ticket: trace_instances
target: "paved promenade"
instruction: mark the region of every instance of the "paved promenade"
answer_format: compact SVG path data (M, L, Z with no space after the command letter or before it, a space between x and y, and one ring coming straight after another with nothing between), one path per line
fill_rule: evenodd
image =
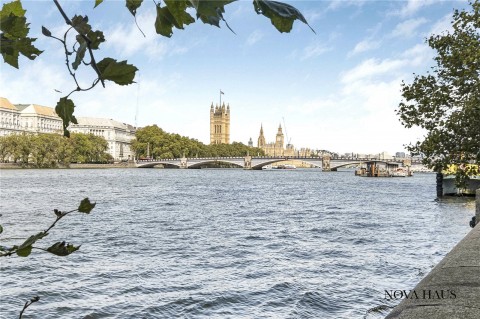
M476 225L466 237L451 250L444 258L415 288L414 293L410 293L410 298L404 300L396 307L390 313L386 318L391 319L420 319L425 318L444 319L480 319L480 224ZM477 190L476 203L476 219L480 221L480 190Z

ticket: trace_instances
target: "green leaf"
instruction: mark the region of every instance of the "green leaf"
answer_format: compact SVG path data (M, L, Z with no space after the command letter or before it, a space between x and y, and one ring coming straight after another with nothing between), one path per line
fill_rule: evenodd
M136 14L137 9L140 7L143 1L144 0L126 0L126 6L127 8L131 13L134 17Z
M32 246L30 245L22 248L20 248L16 250L16 254L21 257L25 257L29 256L32 250Z
M95 0L95 4L94 8L95 8L103 2L103 0Z
M135 77L135 73L139 70L134 66L129 64L125 61L118 62L111 58L105 58L96 64L102 76L102 79L112 81L120 85L125 85L132 84Z
M214 0L210 1L196 0L190 0L190 2L196 10L197 14L196 13L197 17L204 23L220 27L219 21L221 20L225 21L223 17L223 13L225 12L224 6L236 0ZM228 28L233 31L227 24Z
M73 115L75 106L73 101L65 97L61 97L59 101L56 106L55 111L60 118L62 118L63 122L64 135L68 137L70 136L69 132L67 129L70 123L78 124L76 119Z
M47 236L49 234L44 232L40 232L35 235L30 236L23 244L19 246L20 249L25 247L33 245L36 241Z
M24 10L20 1L11 1L13 2L3 4L2 9L0 12L0 18L12 14L19 17L23 17L25 15L26 11L27 10Z
M27 37L29 30L29 26L25 17L24 17L26 10L23 9L20 1L14 1L9 3L4 4L0 13L0 30L2 31L0 34L0 52L5 62L16 68L19 67L18 62L19 54L21 54L32 60L36 58L42 51L33 46L33 42L37 39Z
M88 39L91 41L90 46L91 49L94 50L98 49L100 44L104 42L105 42L105 40L103 32L98 30L96 31L89 31L87 34Z
M77 49L75 61L72 64L72 68L76 71L78 67L81 63L85 55L85 54L87 47L87 42L79 35L77 35L77 40L80 44L79 48Z
M86 35L90 30L91 32L91 27L88 23L88 16L83 17L83 16L80 15L80 16L75 15L72 19L72 25L79 34Z
M46 27L42 26L42 34L48 37L51 37L52 35L51 33Z
M160 34L167 37L171 37L173 34L173 27L176 23L177 24L175 19L168 9L167 7L162 7L158 4L156 7L157 16L155 22L155 27L157 34Z
M32 249L32 245L38 240L48 235L48 233L41 232L34 235L30 236L24 243L17 248L16 253L17 255L22 257L26 257L30 254Z
M66 214L62 212L57 209L54 209L54 212L57 217L61 217L62 216Z
M175 26L180 29L183 29L183 25L187 25L192 23L195 22L194 18L188 13L186 11L188 5L186 1L166 0L164 1L169 11L175 20L176 22Z
M76 251L81 247L79 246L75 246L71 244L66 244L64 240L63 242L58 242L47 248L47 251L55 255L60 256L66 256Z
M235 1L237 0L213 0L209 1L197 0L190 0L190 1L197 12L197 17L204 16L218 16L218 12L225 13L224 6Z
M254 0L254 8L257 14L261 14L269 18L277 30L281 32L290 32L292 28L294 20L298 20L306 24L315 33L299 10L292 6L281 2L266 0Z
M43 52L35 47L34 47L32 43L37 39L33 38L30 38L26 37L28 38L20 39L17 43L17 47L20 53L31 60L33 60Z
M96 203L91 203L89 200L89 198L84 198L81 202L78 208L78 211L84 213L89 214L94 207L95 207Z
M19 17L12 14L6 17L2 17L0 21L1 25L0 24L1 31L4 32L6 37L11 39L22 38L27 37L29 30L28 25L25 17Z

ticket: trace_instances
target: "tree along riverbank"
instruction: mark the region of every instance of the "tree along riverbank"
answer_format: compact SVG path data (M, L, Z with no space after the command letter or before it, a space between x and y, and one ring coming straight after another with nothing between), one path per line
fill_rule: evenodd
M48 169L90 169L94 169L99 168L97 169L118 168L136 168L132 163L123 162L121 163L101 163L97 164L93 163L73 163L68 166L62 165L57 166L59 167L48 167ZM33 165L23 165L20 163L0 163L0 170L3 169L37 169L40 168Z

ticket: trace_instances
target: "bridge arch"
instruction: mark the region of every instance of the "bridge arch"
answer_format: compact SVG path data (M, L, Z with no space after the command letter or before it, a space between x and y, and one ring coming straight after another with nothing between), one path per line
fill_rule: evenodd
M285 159L276 159L274 160L270 160L259 163L252 163L252 165L251 169L256 170L261 170L264 166L269 165L274 163L286 161Z
M377 160L371 159L373 160L364 159L366 160L362 160L350 162L342 162L337 165L333 166L332 164L335 164L335 162L331 161L331 169L333 170L350 165L359 165L367 163L373 163L371 162L386 164L401 164L391 161L381 160Z
M140 162L142 163L136 166L139 168L152 168L158 165L162 165L173 166L177 168L180 168L180 165L173 163L169 162L156 161L152 162Z
M218 163L222 163L234 165L240 168L241 168L245 167L237 162L225 160L205 160L207 161L196 162L187 166L187 168L193 168L191 169L199 168L203 165L210 164Z

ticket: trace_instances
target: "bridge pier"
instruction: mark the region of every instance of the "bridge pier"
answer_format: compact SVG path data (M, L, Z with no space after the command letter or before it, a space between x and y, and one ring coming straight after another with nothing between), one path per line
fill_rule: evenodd
M252 158L248 153L244 158L244 167L243 169L247 170L251 170L252 168Z
M330 159L331 159L329 155L324 155L322 158L322 171L332 171L330 164ZM337 170L335 169L334 169L335 171Z
M188 167L187 163L187 159L185 156L180 159L180 164L179 168L182 169L186 169Z

